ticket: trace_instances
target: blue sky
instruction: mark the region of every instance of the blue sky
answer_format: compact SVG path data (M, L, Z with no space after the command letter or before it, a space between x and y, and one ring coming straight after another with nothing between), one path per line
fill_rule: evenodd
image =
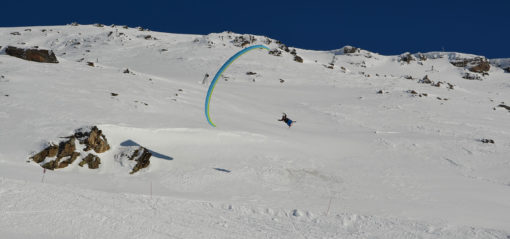
M2 9L16 9L20 11L3 10L0 19L0 27L38 25L62 25L74 22L85 24L97 23L139 26L162 32L201 34L226 31L263 35L280 40L290 46L307 49L324 50L336 49L348 44L383 54L399 54L405 52L421 52L445 50L477 54L493 58L510 58L510 0L458 1L454 0L392 1L297 1L197 1L193 0L181 1L105 1L90 0L86 1L10 1L2 3Z

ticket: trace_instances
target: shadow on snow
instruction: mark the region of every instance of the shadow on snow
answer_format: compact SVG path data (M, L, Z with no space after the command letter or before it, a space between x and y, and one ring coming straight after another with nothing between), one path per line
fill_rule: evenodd
M166 160L173 160L173 158L169 156L162 154L156 152L152 150L147 148L152 155L153 156L157 158L163 159ZM142 147L139 144L131 140L126 140L119 145L124 146L138 146Z

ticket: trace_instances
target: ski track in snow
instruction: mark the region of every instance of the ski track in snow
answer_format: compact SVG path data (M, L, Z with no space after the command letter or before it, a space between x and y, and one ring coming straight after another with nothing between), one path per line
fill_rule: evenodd
M372 237L385 238L504 238L505 234L501 231L478 229L470 227L453 227L440 223L429 223L343 213L326 215L322 212L303 211L299 209L280 209L193 200L177 199L169 197L127 194L118 194L44 184L31 183L1 178L2 198L0 205L2 209L1 230L3 235L24 238L95 238L99 237L146 238L293 238L368 238ZM30 231L25 230L29 225ZM31 195L39 195L37 198Z

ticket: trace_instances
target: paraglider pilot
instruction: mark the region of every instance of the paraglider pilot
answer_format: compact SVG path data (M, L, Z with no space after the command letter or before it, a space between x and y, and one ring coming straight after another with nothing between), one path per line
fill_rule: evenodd
M282 118L277 121L282 121L288 125L289 127L290 128L295 121L290 120L292 119L287 118L287 117L286 113L283 113Z
M209 75L210 74L206 73L203 79L202 84L205 84L203 85L207 84L207 80L209 76Z

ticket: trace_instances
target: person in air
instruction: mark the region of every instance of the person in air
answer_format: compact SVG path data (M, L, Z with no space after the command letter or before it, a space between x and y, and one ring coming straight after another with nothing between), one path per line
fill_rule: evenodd
M283 113L282 118L277 121L282 121L288 125L289 127L290 128L294 122L297 122L295 121L290 120L292 119L287 118L287 117L286 113Z

